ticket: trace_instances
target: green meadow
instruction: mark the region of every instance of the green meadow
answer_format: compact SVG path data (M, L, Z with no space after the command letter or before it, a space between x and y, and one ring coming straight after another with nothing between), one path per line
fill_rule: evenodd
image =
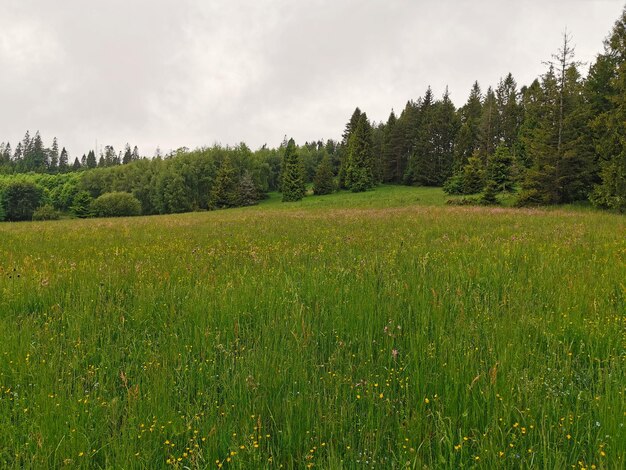
M0 224L0 468L183 468L456 469L460 468L617 469L626 466L626 217L579 207L524 209L446 206L440 189L382 187L362 194L342 193L285 204L275 194L258 206L221 211L147 217Z

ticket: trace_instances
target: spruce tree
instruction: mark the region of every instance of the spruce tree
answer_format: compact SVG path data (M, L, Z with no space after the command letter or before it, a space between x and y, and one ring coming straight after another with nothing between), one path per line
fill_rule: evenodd
M489 156L493 154L500 140L500 118L497 100L493 89L489 86L483 102L482 113L480 123L479 142L480 154L485 162Z
M345 168L345 187L353 192L360 192L365 191L374 187L374 161L371 126L364 112L360 117L355 131L351 135L348 145L348 153Z
M93 201L93 199L90 194L86 191L80 191L74 196L72 204L70 208L71 212L78 218L87 218L92 216L91 206Z
M68 171L69 169L69 158L67 150L63 146L59 159L58 169L60 173L64 173Z
M92 149L88 152L86 164L89 169L92 169L97 167L97 162L96 158L95 153Z
M492 181L496 192L509 191L513 190L513 183L512 166L513 160L509 150L504 144L500 144L496 149L493 155L489 156L487 161L486 176L489 185Z
M497 198L498 188L497 183L493 180L489 180L486 185L484 191L479 200L481 204L486 205L496 205L500 203Z
M342 141L339 148L340 158L340 166L338 174L339 186L342 190L347 188L346 181L346 170L348 162L349 145L350 139L356 129L362 114L361 110L357 107L354 111L342 134Z
M600 130L606 138L606 142L599 141L597 148L602 158L600 164L599 183L595 188L591 197L592 202L597 206L611 209L626 213L626 65L626 7L614 27L605 44L605 61L612 66L609 92L605 106L606 110L596 118L595 128Z
M217 172L210 196L209 203L209 207L213 209L221 209L239 206L239 184L235 169L228 154L222 161L220 166Z
M510 72L503 80L501 79L496 91L497 102L499 118L499 137L502 143L508 148L512 150L514 149L521 123L522 113L518 98L517 83Z
M469 158L467 163L463 168L462 174L463 188L463 194L475 194L481 192L485 185L485 172L483 162L477 150L474 155Z
M480 138L480 124L482 113L482 96L481 89L477 81L475 82L470 93L467 103L460 109L461 126L455 144L455 160L454 165L455 169L459 170L466 164L468 160L479 146Z
M313 190L315 195L322 195L329 194L335 191L335 186L332 163L327 153L318 166L313 182Z
M291 202L301 200L305 194L304 169L296 147L295 141L290 139L285 148L282 162L281 175L281 189L283 196L282 198L283 202Z
M258 203L259 197L258 190L250 172L246 170L242 176L239 181L238 192L238 201L239 205L244 206L250 206L254 205Z
M55 173L58 171L59 157L59 151L57 139L58 138L54 137L52 146L49 152L49 166L48 168L50 173Z
M127 164L131 162L132 160L132 154L131 149L129 144L127 143L125 147L124 155L123 156L121 164Z

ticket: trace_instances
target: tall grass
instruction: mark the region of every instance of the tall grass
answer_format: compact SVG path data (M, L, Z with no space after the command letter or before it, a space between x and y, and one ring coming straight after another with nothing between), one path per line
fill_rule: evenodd
M284 205L272 199L259 207L216 212L113 220L81 220L0 225L0 466L7 468L371 468L623 468L626 455L626 224L623 216L587 211L490 209L434 206L444 200L438 189L384 188L364 195L337 195Z

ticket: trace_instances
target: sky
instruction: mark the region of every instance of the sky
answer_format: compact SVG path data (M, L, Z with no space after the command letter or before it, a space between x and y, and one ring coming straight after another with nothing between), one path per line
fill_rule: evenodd
M422 96L429 85L439 97L447 86L457 107L465 103L472 83L478 80L484 90L511 71L520 86L530 83L545 71L544 63L559 49L565 29L572 34L578 60L590 64L603 47L603 41L624 8L624 0L143 0L0 0L0 140L16 145L27 129L32 133L39 130L47 146L55 135L74 158L97 146L112 145L120 151L127 142L138 147L142 155L152 156L157 146L164 152L184 146L192 148L220 143L229 146L244 141L252 148L279 145L286 135L300 142L339 137L356 105L374 121L386 120L392 108L400 113L407 101Z

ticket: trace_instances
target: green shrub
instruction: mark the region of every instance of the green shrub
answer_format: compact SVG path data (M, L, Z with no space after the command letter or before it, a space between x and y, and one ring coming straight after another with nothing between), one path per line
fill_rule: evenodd
M57 220L60 218L60 214L51 204L47 204L42 206L35 210L33 214L32 219L36 221Z
M141 214L141 205L138 199L130 193L120 192L105 193L99 197L92 203L91 207L93 215L97 217L113 217L136 216Z

